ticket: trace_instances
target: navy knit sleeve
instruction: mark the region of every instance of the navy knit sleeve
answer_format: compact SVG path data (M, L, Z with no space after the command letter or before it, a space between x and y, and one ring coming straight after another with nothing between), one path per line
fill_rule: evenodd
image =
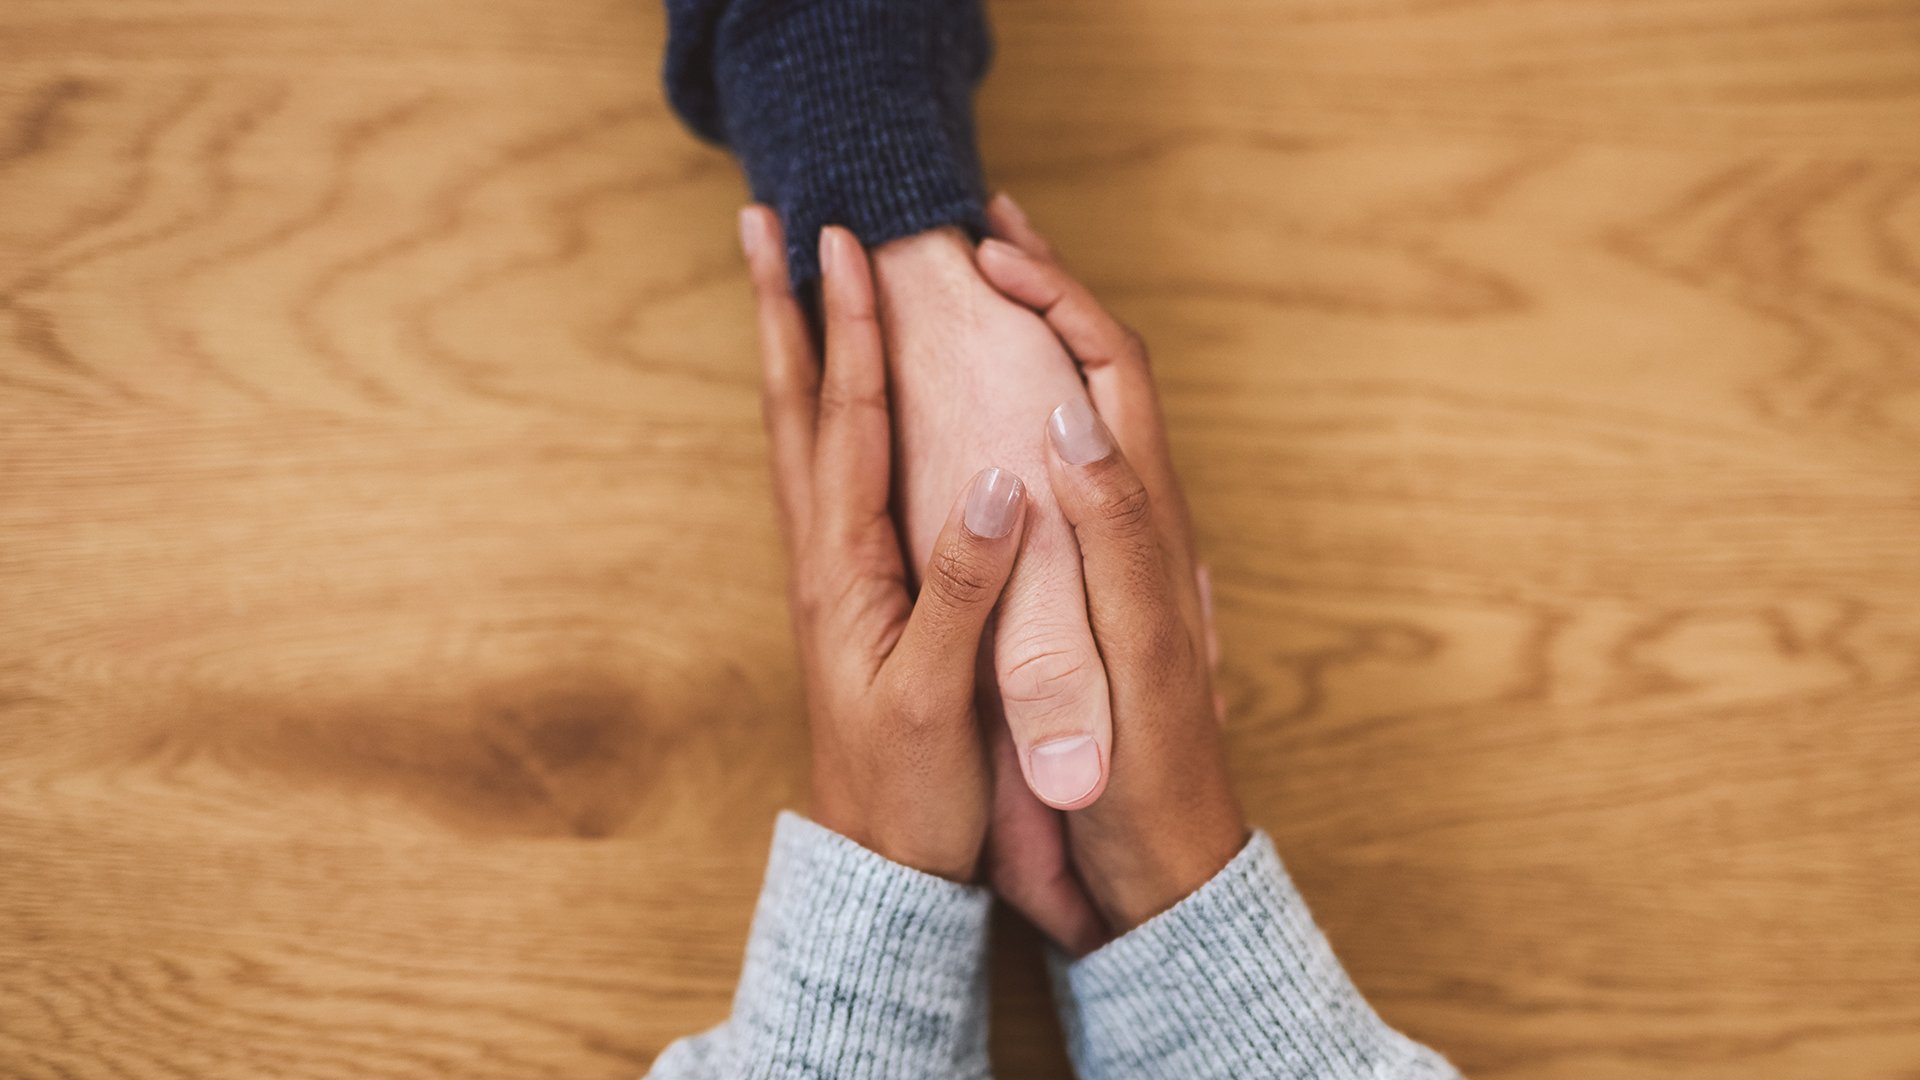
M817 234L824 224L846 225L869 246L949 224L982 231L984 192L973 124L972 92L990 62L991 42L980 0L666 0L670 28L664 75L670 103L696 133L730 148L740 161L755 197L779 211L786 231L789 264L796 286L817 278Z

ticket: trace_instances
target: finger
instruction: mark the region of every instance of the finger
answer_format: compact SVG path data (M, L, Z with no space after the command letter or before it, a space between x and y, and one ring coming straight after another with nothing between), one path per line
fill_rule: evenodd
M975 682L975 665L985 627L1013 569L1019 549L1027 505L1025 484L1011 472L990 467L977 474L954 506L922 577L921 591L888 664L922 696L934 700L971 700Z
M831 225L821 232L820 246L826 363L820 384L814 467L813 520L817 528L830 529L842 540L887 522L890 475L890 450L884 351L876 313L872 276L866 254L850 231Z
M1111 670L1133 673L1156 672L1185 676L1205 670L1189 614L1200 610L1194 580L1185 563L1172 559L1154 519L1157 509L1148 490L1099 417L1082 399L1072 399L1055 410L1048 423L1049 471L1053 493L1072 528L1084 561L1088 609L1095 636Z
M1109 369L1143 371L1148 360L1139 339L1100 305L1091 293L1054 260L1036 255L1011 241L991 237L978 245L977 260L983 276L1002 293L1042 315L1090 378Z
M1081 560L1070 526L1057 514L1036 514L1029 524L1016 574L1005 592L996 620L992 658L1005 716L1029 789L1045 804L1059 810L1082 809L1101 798L1110 777L1114 740L1112 700L1108 674L1088 615Z
M1220 660L1220 645L1216 628L1213 589L1210 568L1203 562L1195 567L1195 582L1199 601L1207 663L1210 672L1218 672Z
M811 494L814 431L820 372L805 315L790 289L782 230L776 213L766 206L754 205L743 208L739 216L740 239L755 294L763 376L762 413L768 437L774 489L789 550L795 550L806 527Z
M1007 192L1000 192L991 199L985 209L991 235L1014 245L1035 258L1052 261L1056 256L1049 242L1034 228L1024 210Z
M1191 532L1185 501L1174 471L1157 394L1151 376L1145 347L1138 335L1114 318L1082 284L1053 260L1039 258L1012 244L991 238L980 245L977 261L984 277L1002 293L1040 313L1081 368L1094 406L1109 425L1127 457L1139 470L1156 502L1162 507L1162 523L1169 541L1182 556L1191 552Z
M1067 848L1064 816L1038 801L1024 783L1014 741L997 712L997 693L982 693L981 710L992 735L993 800L986 858L991 882L996 892L1056 944L1077 958L1094 950L1112 936L1074 871Z
M1221 655L1220 644L1216 628L1213 589L1210 568L1204 563L1199 563L1195 569L1195 582L1200 608L1204 648L1210 681L1217 680ZM1227 716L1226 697L1216 689L1211 698L1216 721L1224 726Z

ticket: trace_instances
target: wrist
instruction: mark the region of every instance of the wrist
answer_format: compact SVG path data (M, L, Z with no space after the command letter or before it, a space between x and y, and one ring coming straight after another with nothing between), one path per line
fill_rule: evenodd
M950 226L921 231L877 244L870 252L876 284L883 299L912 302L915 298L948 295L956 287L987 287L974 261L973 247L966 233L958 227Z
M1225 868L1246 844L1250 832L1236 806L1229 802L1188 817L1182 825L1170 827L1163 823L1131 826L1100 821L1095 808L1069 816L1074 861L1091 899L1116 935L1129 932L1192 895Z
M956 883L969 884L977 879L979 857L984 844L984 817L976 827L966 814L923 815L914 811L874 812L853 807L838 799L816 797L808 814L816 824L893 863Z

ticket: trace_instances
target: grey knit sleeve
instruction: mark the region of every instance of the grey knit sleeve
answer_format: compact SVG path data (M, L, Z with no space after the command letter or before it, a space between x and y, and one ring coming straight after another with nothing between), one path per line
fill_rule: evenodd
M981 1080L989 1075L986 1045L986 938L990 894L985 889L960 885L898 865L798 815L781 814L730 1017L722 1026L667 1047L648 1075L657 1080L772 1080L788 1078Z
M1176 906L1075 963L1055 958L1053 974L1071 1055L1081 1080L1207 1080L1211 1078L1290 1080L1438 1080L1460 1076L1441 1056L1392 1030L1366 1003L1335 957L1264 833L1256 833L1241 852L1212 880Z

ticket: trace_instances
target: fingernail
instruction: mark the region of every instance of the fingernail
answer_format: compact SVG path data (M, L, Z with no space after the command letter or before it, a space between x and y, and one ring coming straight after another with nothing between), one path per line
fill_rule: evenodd
M1070 804L1084 797L1096 787L1100 779L1100 752L1092 736L1069 737L1037 745L1030 752L1030 772L1035 791L1043 800L1058 805Z
M738 223L739 239L743 254L750 263L753 259L762 242L763 227L761 217L752 206L742 208L738 215Z
M1018 517L1023 495L1023 484L1017 476L997 467L989 467L975 476L963 514L963 524L974 535L988 539L998 539L1009 533Z
M1075 398L1058 406L1050 416L1049 433L1058 452L1069 464L1084 465L1104 459L1113 452L1114 446L1109 431L1085 398Z

